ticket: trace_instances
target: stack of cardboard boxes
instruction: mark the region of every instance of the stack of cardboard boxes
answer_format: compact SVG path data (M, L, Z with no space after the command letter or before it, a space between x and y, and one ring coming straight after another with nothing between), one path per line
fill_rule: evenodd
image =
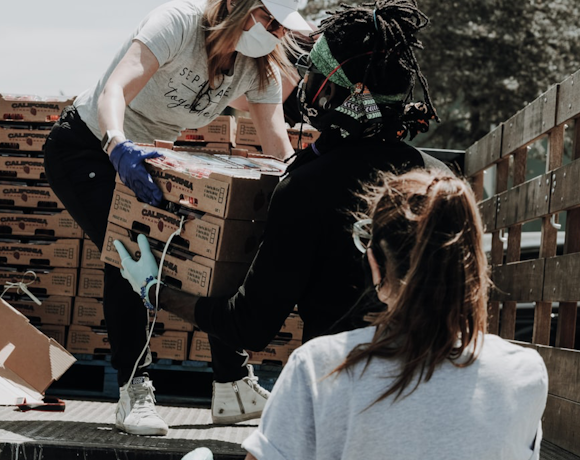
M29 318L40 330L60 343L65 345L65 327L70 324L73 300L77 292L78 269L80 261L82 231L66 211L46 181L42 151L42 147L54 122L59 117L61 110L73 101L67 100L45 100L30 96L0 96L0 280L5 300ZM26 289L40 300L40 306L25 293Z

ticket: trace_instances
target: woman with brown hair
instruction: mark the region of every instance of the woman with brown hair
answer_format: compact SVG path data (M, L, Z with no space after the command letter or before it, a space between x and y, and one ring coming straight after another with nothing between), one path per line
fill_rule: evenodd
M259 429L242 444L250 452L246 459L335 459L339 458L450 459L528 460L538 458L542 435L541 420L547 397L547 372L537 351L520 347L486 332L486 308L489 283L487 262L482 243L483 232L475 198L468 184L448 173L414 170L400 176L384 175L384 184L368 189L369 217L357 222L353 235L358 248L366 252L378 301L383 307L368 327L312 340L294 352L276 384L264 411ZM370 239L367 250L363 239Z
M55 124L45 145L45 165L48 181L71 215L101 250L117 174L139 199L152 205L159 205L162 195L143 165L146 158L160 156L157 152L146 152L134 143L152 143L156 139L174 141L183 128L196 128L207 125L239 97L245 97L265 153L282 159L293 153L285 127L282 105L281 73L292 79L293 70L285 51L291 43L285 31L294 30L308 33L311 29L297 11L297 2L293 0L177 0L164 3L149 14L123 45L99 81L77 97L72 106L65 108L59 121ZM145 371L151 360L148 353L134 368L146 341L147 318L143 315L141 299L113 266L106 265L103 303L111 350L113 367L118 371L120 398L117 408L116 427L132 434L164 435L169 427L155 412L153 386ZM247 388L252 401L252 411L241 411L231 384L227 401L220 406L229 423L259 416L268 394L257 383L236 349L212 338L215 380L222 384L240 382Z

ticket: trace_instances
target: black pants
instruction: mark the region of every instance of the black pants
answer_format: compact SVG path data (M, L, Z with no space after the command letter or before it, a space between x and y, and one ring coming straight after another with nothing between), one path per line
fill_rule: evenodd
M64 109L60 119L53 127L44 147L46 176L55 193L63 203L67 210L100 250L102 250L115 183L116 172L107 154L102 151L99 141L82 120L74 107L70 106ZM105 263L104 295L103 300L105 317L111 349L113 367L118 370L118 380L120 387L128 381L136 360L145 345L148 320L142 300L133 290L129 282L122 277L118 268ZM245 358L215 337L210 336L214 376L218 382L226 382L238 380L247 375L247 370L242 365ZM137 370L136 375L143 374L144 367Z

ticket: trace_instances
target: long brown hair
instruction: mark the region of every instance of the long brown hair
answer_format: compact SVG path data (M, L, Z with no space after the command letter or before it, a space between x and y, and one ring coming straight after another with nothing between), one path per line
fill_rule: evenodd
M489 280L487 261L483 246L483 231L475 197L469 185L463 180L444 172L419 170L414 170L399 176L385 173L381 185L368 188L366 198L372 220L371 248L380 267L383 281L386 276L387 267L395 272L392 277L400 283L394 301L375 318L376 331L371 342L355 347L334 373L347 369L361 361L366 361L366 368L372 358L398 358L402 363L393 383L376 401L395 394L398 399L417 377L415 384L408 394L412 393L422 381L428 381L441 363L449 359L457 367L464 367L474 362L486 329L486 309ZM466 359L462 356L465 350L468 354Z
M203 24L206 31L206 49L208 57L208 73L211 86L218 85L221 78L222 70L227 68L230 64L230 58L243 30L244 25L247 21L252 11L264 5L258 0L238 0L234 9L228 14L226 0L208 0L203 18ZM269 55L255 59L258 68L259 88L263 89L267 86L269 79L274 77L273 66L277 66L289 78L293 78L293 66L283 50L290 49L295 53L298 46L292 38L292 34L287 34L282 38L283 46L278 46Z

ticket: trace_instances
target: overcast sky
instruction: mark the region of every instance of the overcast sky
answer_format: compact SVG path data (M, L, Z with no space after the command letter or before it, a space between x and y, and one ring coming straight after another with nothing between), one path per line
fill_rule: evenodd
M93 84L105 69L121 44L149 11L168 0L0 0L0 94L32 94L46 97L59 95L74 96Z

